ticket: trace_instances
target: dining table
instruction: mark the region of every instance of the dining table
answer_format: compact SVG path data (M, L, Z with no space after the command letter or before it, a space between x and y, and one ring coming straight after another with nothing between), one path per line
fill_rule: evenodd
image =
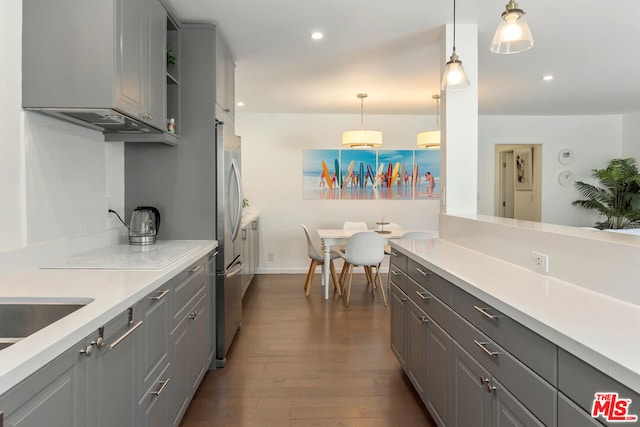
M350 237L356 233L362 232L365 230L349 229L338 228L340 229L317 229L317 233L321 239L324 253L324 263L322 273L322 284L324 291L324 298L329 299L330 255L332 247L345 245ZM369 230L367 231L378 232L387 245L388 240L401 238L405 234L409 232L421 231L425 231L433 234L432 230L416 229L391 228L382 230Z

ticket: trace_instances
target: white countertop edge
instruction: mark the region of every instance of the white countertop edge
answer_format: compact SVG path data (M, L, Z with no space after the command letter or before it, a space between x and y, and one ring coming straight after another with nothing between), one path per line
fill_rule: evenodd
M430 256L430 254L412 249L413 241L391 240L392 246L415 261L422 263L434 272L463 290L482 300L548 340L600 370L636 392L640 393L640 362L636 362L636 366L628 366L635 353L630 349L631 354L621 354L603 343L608 337L598 330L597 319L587 313L580 319L565 319L565 326L559 322L545 322L540 320L543 315L538 316L533 312L526 313L523 308L499 298L486 290L488 286L480 280L473 278L473 272L450 271L445 260L438 255ZM446 246L449 250L459 252L460 257L482 259L483 265L495 275L514 274L523 275L531 279L568 288L577 295L597 296L602 302L602 313L607 313L607 306L617 314L621 310L640 311L640 308L629 303L553 278L442 240L434 240L434 246ZM590 329L590 337L577 339L567 332L568 323L585 323L584 330ZM636 337L628 336L624 341L616 340L621 348ZM613 328L615 326L605 321L605 327ZM635 328L635 325L627 325L627 328ZM626 361L621 360L630 355Z
M259 218L259 212L255 211L243 211L241 219L241 228L244 228L250 224L250 223Z
M14 279L27 281L44 277L44 272L56 275L64 274L68 276L70 271L76 272L81 278L89 271L93 274L111 275L118 274L147 277L141 278L138 286L134 286L124 298L119 299L117 303L101 304L98 297L84 307L59 320L11 346L0 351L0 395L7 391L86 337L158 287L172 278L203 256L215 249L219 245L214 241L178 241L194 245L194 249L162 270L151 271L93 270L43 270L37 269L14 275ZM74 297L61 296L56 298L67 301L72 301ZM75 299L85 299L84 295Z

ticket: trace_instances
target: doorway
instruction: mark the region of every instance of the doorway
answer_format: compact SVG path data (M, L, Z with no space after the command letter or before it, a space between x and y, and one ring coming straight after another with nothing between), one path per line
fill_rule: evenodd
M541 144L496 144L495 151L496 170L495 175L495 215L501 217L541 222L542 148ZM519 180L523 177L516 170L516 157L513 152L522 153L530 153L531 168L529 174L530 185L523 186Z

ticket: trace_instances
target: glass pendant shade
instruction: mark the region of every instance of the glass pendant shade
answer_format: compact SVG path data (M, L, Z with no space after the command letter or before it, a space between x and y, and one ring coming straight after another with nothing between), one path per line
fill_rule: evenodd
M530 30L525 18L525 12L518 8L518 5L512 0L506 5L506 11L502 13L502 18L494 35L490 48L491 51L498 54L510 54L525 51L533 47L534 41Z
M342 145L346 147L357 148L373 148L382 145L382 133L379 131L375 131L365 130L363 123L364 99L369 95L360 93L356 95L361 101L361 111L360 130L346 131L342 133Z
M382 145L382 134L380 131L358 130L346 131L342 133L342 145L353 148L373 148Z
M438 129L434 131L430 131L422 132L417 135L417 146L423 148L432 149L436 149L440 148L441 142L441 133Z
M442 90L446 90L448 89L455 90L468 87L470 84L462 64L454 50L449 60L446 64L441 85Z

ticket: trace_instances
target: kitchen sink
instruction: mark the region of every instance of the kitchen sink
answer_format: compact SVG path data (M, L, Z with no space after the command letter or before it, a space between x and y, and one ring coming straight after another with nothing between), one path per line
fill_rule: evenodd
M21 339L26 337L51 324L86 305L86 303L60 303L56 302L20 303L15 303L0 303L0 350L7 347Z

